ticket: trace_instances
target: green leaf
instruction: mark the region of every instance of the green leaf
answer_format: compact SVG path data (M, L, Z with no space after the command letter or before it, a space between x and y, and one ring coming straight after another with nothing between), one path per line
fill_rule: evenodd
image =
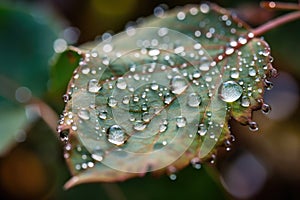
M137 176L141 176L150 171L159 174L164 173L171 174L191 163L198 163L215 157L216 148L230 143L231 136L229 131L228 120L232 117L243 124L248 124L252 130L256 129L257 124L250 119L252 111L261 107L263 102L264 85L268 85L267 79L273 71L268 43L259 38L254 38L249 27L227 11L215 5L202 4L188 6L159 15L159 19L152 16L136 27L130 27L124 32L106 39L84 55L69 84L68 92L69 99L58 128L62 139L65 143L65 156L74 177L66 184L67 188L80 183L100 181L110 182L123 180Z
M0 154L4 154L15 142L22 141L22 137L26 137L23 129L33 122L25 116L25 106L30 103L33 97L42 97L46 91L48 79L48 63L53 54L53 42L56 37L55 28L52 27L46 16L26 8L13 7L8 4L0 3L0 58L1 62L0 73L0 107L1 111L0 116L1 131Z
M48 62L54 52L53 47L53 43L56 37L55 31L50 25L45 16L37 14L38 13L29 10L9 7L9 5L0 5L0 57L1 63L0 74L14 81L20 85L28 88L37 96L42 96L47 87L48 73Z
M26 128L27 120L25 113L25 110L21 107L13 106L8 104L1 101L0 104L1 113L0 118L1 135L0 146L0 156L1 156L6 153L9 148L17 141L21 141L24 136L24 130L22 129Z

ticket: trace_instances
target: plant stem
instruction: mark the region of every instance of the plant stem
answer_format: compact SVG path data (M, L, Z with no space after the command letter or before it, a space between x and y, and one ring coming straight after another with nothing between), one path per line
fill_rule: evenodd
M256 28L252 29L252 31L251 31L254 35L255 36L259 36L270 30L271 30L279 26L294 20L299 19L300 19L300 11L296 11L279 17L272 20Z
M280 2L266 1L262 1L260 4L261 7L264 8L274 10L300 10L300 5L296 3L288 3Z

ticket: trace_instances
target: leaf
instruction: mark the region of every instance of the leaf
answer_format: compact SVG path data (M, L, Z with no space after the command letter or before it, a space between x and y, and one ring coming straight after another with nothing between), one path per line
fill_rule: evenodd
M25 106L31 101L34 96L42 97L47 88L48 74L48 62L54 52L53 49L53 41L57 37L54 29L44 15L39 15L33 11L22 7L22 9L14 7L1 3L0 6L0 56L1 63L0 72L0 105L1 133L0 152L1 156L14 144L23 140L25 136L24 129L32 122L30 118L30 113L25 113ZM27 112L31 111L33 107L27 106Z
M141 176L152 170L156 174L166 173L171 174L191 163L196 163L215 158L216 147L229 144L232 137L229 131L228 120L232 117L243 124L248 124L252 130L257 129L256 123L251 121L251 111L261 108L263 101L264 85L270 85L266 78L275 72L271 64L270 48L266 42L252 34L249 27L226 10L213 4L202 4L200 5L191 5L158 15L159 19L152 16L136 27L130 27L124 32L108 38L95 46L90 52L85 53L69 84L68 91L69 99L58 128L62 139L65 143L65 156L74 177L66 184L66 189L80 183L100 181L110 182L125 180L132 177Z

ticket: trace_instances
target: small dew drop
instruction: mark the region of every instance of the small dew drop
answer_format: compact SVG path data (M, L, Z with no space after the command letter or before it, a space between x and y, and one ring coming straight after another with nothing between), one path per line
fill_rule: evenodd
M149 112L144 112L142 115L142 120L145 122L149 122L151 120L151 116Z
M190 93L192 94L189 94L187 104L191 107L197 107L199 106L201 102L201 98L198 94L194 93Z
M88 110L84 109L80 109L77 114L79 115L77 116L81 119L85 120L89 120L90 118L90 114Z
M122 103L126 105L129 104L130 100L131 99L127 96L124 96L122 100Z
M256 70L253 68L249 68L249 71L248 72L249 76L254 77L252 76L256 76Z
M239 77L239 70L238 72L235 68L234 70L231 70L230 75L230 77L234 79L238 79Z
M220 87L219 88L219 94L221 99L226 102L233 102L237 100L241 97L243 90L241 86L235 82L233 81L227 81L223 83L222 83Z
M159 86L157 83L152 83L151 85L151 89L155 91L156 90L158 90Z
M91 79L88 83L88 91L91 93L95 93L100 92L98 91L102 88L101 87L99 84L97 79Z
M170 180L175 181L177 179L177 175L175 174L170 174L169 176Z
M234 48L228 47L225 49L225 54L228 55L230 55L234 53Z
M109 113L105 110L100 110L99 113L99 118L103 120L107 119L107 113Z
M133 127L135 130L139 131L143 131L147 126L143 121L137 120L139 121L136 121Z
M196 157L192 159L191 162L192 167L196 169L201 169L201 163L199 158L197 157Z
M180 21L185 19L185 13L183 12L178 12L177 17L178 21L179 19Z
M104 159L105 152L103 150L99 149L98 149L94 151L91 155L92 158L97 161L100 162Z
M109 142L118 146L124 144L126 142L127 138L126 134L125 133L119 125L114 125L110 126L107 132L107 138Z
M110 96L108 99L108 106L113 107L117 106L118 102L113 96Z
M168 93L167 92L164 96L164 103L166 104L170 104L171 103L173 99L171 95Z
M200 136L205 136L207 132L207 129L205 125L204 124L200 124L199 126L198 133Z
M64 102L66 103L71 99L71 95L67 94L64 94L62 97Z
M67 130L63 130L60 132L59 133L61 141L65 142L68 141L69 137L68 139L69 133L69 129L65 129Z
M177 118L176 116L176 124L178 128L180 128L185 127L187 122L186 118L182 116L178 116Z
M126 89L127 85L126 80L122 77L118 78L116 85L117 87L118 88L122 90Z
M247 96L243 96L241 100L241 106L245 107L249 107L250 105L250 100Z

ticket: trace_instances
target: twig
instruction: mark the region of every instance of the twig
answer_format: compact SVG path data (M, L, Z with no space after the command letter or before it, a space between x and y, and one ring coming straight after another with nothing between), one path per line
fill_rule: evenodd
M298 19L300 19L300 11L296 11L279 17L272 20L256 28L255 28L251 31L254 35L255 36L259 36L272 29L279 26L291 21Z
M262 1L260 4L261 7L264 8L273 10L277 9L275 10L300 10L300 5L296 3L286 3L282 2L266 1Z

